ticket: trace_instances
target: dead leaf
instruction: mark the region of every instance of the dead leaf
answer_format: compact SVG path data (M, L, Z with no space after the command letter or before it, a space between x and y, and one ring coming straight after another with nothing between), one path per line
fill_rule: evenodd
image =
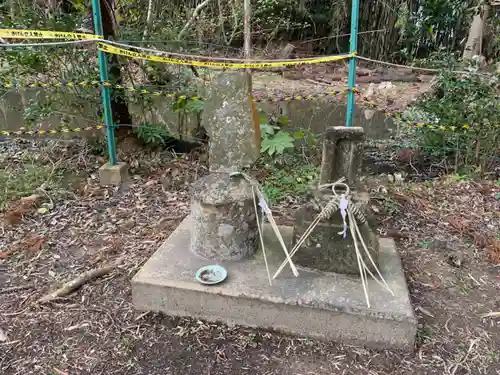
M30 203L34 203L38 201L41 197L42 196L35 194L33 194L27 197L24 197L20 199L21 203L25 203L23 204Z
M466 227L466 225L465 221L460 219L461 218L449 218L447 221L454 229L460 232L463 232Z
M20 199L17 203L12 205L10 209L8 209L4 216L4 219L7 224L12 226L20 223L23 215L28 213L34 210L37 206L37 200L41 197L37 195L31 195L31 196Z
M473 232L472 235L474 244L480 248L484 248L488 246L490 242L488 238L485 235L478 233Z
M394 182L399 185L403 184L404 178L402 174L403 173L394 173Z
M157 182L157 180L148 180L150 181L146 182L144 186L148 187L156 184Z
M46 240L46 238L42 236L38 236L27 240L25 244L29 252L34 253L36 253L40 251L43 245Z
M69 375L68 373L58 369L54 367L53 370L56 374L61 375Z
M455 253L448 256L448 263L453 266L457 268L461 268L463 266L464 260L463 254L459 253Z
M8 258L11 254L11 252L9 251L0 251L0 259L4 259Z
M39 213L44 214L50 211L54 208L54 205L51 203L43 203L41 207L36 211Z
M49 212L49 209L46 207L41 207L36 211L41 214L45 214L45 213Z

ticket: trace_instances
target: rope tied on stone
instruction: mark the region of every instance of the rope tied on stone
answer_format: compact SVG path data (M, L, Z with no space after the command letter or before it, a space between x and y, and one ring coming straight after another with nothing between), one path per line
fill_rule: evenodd
M290 257L293 257L313 231L320 221L330 219L338 210L344 221L343 231L338 234L342 235L345 241L348 227L351 234L355 249L362 284L366 302L368 307L370 307L368 292L367 273L382 287L388 291L394 296L394 294L384 279L374 261L362 236L358 225L358 221L364 225L367 221L360 207L355 204L351 204L351 194L349 186L344 183L345 178L342 178L334 183L317 186L320 192L331 190L331 194L321 194L321 196L316 198L314 204L319 213L297 242L290 252ZM365 263L360 246L377 274L378 278L375 276ZM286 265L286 260L280 266L274 275L273 280L277 277Z
M277 277L288 263L294 275L298 278L298 272L291 259L318 225L320 221L330 219L338 210L343 219L344 227L339 234L346 240L348 227L352 237L356 253L361 280L367 305L370 308L368 292L367 273L380 285L394 296L393 292L381 274L373 259L361 234L357 221L364 225L368 222L360 207L355 204L351 204L351 192L349 186L344 183L345 178L340 179L334 183L326 184L318 186L318 191L323 192L320 197L313 199L314 206L319 212L316 217L289 253L287 249L278 227L273 217L259 183L246 174L240 171L229 174L233 176L242 176L252 187L258 230L270 286L273 280ZM264 218L267 218L281 245L286 257L271 279L266 255L262 229ZM373 274L364 261L360 246L376 272L378 277ZM258 205L261 209L261 216L259 218Z
M254 206L260 239L270 285L272 285L272 281L267 260L263 238L262 223L266 217L277 237L284 252L286 257L285 264L288 262L292 271L294 276L298 277L298 272L293 262L280 232L277 224L267 203L265 195L263 193L259 183L243 172L239 171L230 172L231 177L241 176L252 186L254 202ZM259 217L258 206L261 208L262 217ZM258 199L258 205L257 202L256 195Z

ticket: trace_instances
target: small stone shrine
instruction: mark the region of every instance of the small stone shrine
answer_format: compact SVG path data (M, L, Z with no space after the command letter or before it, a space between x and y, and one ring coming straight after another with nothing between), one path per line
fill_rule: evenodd
M359 178L363 156L364 138L364 129L360 127L333 127L326 129L319 185L331 184L345 176L345 183L352 189L350 193L350 203L365 216L369 216L367 208L369 197L366 193L359 191ZM340 234L343 230L343 219L338 212L328 219L320 222L294 257L295 263L308 268L323 271L354 275L359 275L359 268L353 240L348 231L345 239ZM324 199L323 194L318 187L313 187L307 201L296 213L294 229L294 243L299 239L319 213L321 207L325 205L328 199ZM377 265L379 248L378 240L367 221L362 223L360 230L372 257ZM362 254L367 265L372 265L365 254Z
M295 277L288 264L275 279L268 278L267 267L272 275L286 259L283 246L270 226L264 223L263 232L264 252L260 245L257 218L261 218L260 209L255 210L253 185L241 175L242 168L255 162L259 153L253 120L255 115L252 101L248 94L245 77L242 73L223 72L216 77L210 90L203 114L204 123L210 136L209 173L192 184L191 212L132 279L132 300L137 309L224 323L275 330L291 334L325 340L383 348L394 348L412 350L416 333L416 324L400 259L393 239L376 237L368 221L358 224L370 252L393 295L389 293L374 280L367 278L370 301L369 308L358 275L357 260L349 233L345 238L340 233L343 229L343 222L338 212L322 222L292 258L299 273ZM334 127L327 130L324 145L320 185L334 182L343 176L351 190L349 205L361 212L366 211L367 197L357 185L361 164L364 133L361 128ZM327 197L320 188L311 190L310 197L298 211L294 227L280 226L279 231L287 248L291 248L316 215ZM215 285L203 285L194 277L200 268L209 265L223 266L227 272L226 281Z

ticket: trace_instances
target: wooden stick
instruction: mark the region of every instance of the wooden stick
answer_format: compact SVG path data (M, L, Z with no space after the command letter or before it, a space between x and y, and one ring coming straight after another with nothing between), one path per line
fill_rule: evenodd
M374 261L361 234L361 232L357 223L355 220L354 214L348 208L348 210L353 218L353 222L354 228L359 238L364 250L372 265L375 270L382 281L383 285L381 286L385 287L394 297L394 293L385 280L382 275L380 271ZM375 280L381 285L379 281L368 268L365 263L365 267L374 280Z
M94 279L104 276L112 271L122 263L124 257L120 257L117 261L110 265L84 272L76 278L66 283L60 288L40 298L37 302L40 303L47 303L56 299L67 295Z
M254 207L257 223L260 241L261 243L264 259L268 277L269 283L272 287L272 282L268 264L266 255L265 250L265 245L263 239L262 227L260 221L260 217L259 212L257 207L256 196L255 188L256 187L252 186L253 199Z
M368 309L370 308L370 304L367 286L367 282L363 275L365 275L362 263L363 260L360 253L356 237L356 233L353 224L354 219L352 214L349 210L347 211L349 220L349 227L354 244L357 258L361 281Z

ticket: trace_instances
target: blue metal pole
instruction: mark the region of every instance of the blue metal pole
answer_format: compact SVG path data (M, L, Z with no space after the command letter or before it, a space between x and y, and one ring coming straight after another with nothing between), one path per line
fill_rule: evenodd
M356 56L351 56L349 62L348 85L349 92L348 93L347 103L346 124L347 127L352 126L355 107L355 95L354 90L356 86ZM358 29L359 9L359 0L352 0L351 17L350 53L352 54L357 52Z
M115 144L114 127L111 106L111 101L110 88L104 85L101 85L101 94L104 113L104 119L106 127L106 133L108 146L109 160L109 165L116 165L117 163L116 142ZM92 0L92 4L94 25L94 31L96 35L102 36L103 32L102 19L101 15L100 0ZM101 82L108 82L108 65L106 53L98 49L98 58L100 77Z

